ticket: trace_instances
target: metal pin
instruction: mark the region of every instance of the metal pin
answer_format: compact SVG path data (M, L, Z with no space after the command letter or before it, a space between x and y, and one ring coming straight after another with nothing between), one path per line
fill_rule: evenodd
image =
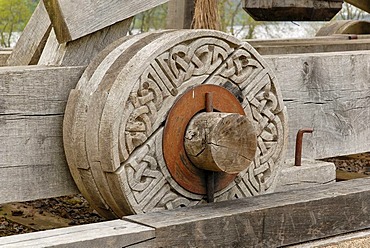
M214 202L215 184L215 172L211 171L206 171L206 178L207 198L207 202L209 203ZM205 95L205 102L206 112L213 112L214 108L213 107L213 93L211 92L207 92Z
M314 130L311 128L305 128L301 129L297 132L296 141L295 159L295 166L301 166L302 154L302 148L303 134L306 133L312 133Z

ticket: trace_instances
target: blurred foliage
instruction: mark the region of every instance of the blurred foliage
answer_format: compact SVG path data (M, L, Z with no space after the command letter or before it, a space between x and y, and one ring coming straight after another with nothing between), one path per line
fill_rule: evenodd
M254 36L255 29L258 25L262 25L264 23L254 21L242 8L242 4L241 0L218 0L219 11L220 19L220 30L229 33L233 35L238 35L243 29L247 28L248 30L246 38L253 38ZM164 4L157 7L142 13L135 16L130 30L130 34L146 32L151 30L166 29L167 8L167 4ZM233 28L238 25L238 28Z
M37 4L37 1L31 0L0 0L0 43L1 47L10 47L11 45L14 34L22 31L27 23L33 12L33 11Z
M132 34L146 32L152 30L166 29L167 8L167 4L163 4L161 5L141 13L135 16L133 19L129 33Z

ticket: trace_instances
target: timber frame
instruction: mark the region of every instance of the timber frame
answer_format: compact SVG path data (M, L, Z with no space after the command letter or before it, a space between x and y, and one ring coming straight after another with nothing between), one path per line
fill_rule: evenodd
M119 220L21 235L0 238L0 247L130 247L278 247L285 247L302 243L365 230L370 228L370 178L366 178L305 189L264 195L248 198L162 212L129 216Z
M0 67L0 182L0 204L15 201L24 201L73 194L79 192L69 172L63 148L62 127L65 109L70 91L75 87L93 56L104 49L106 45L119 38L126 35L132 15L165 2L167 0L151 0L133 12L129 12L136 1L129 1L130 5L124 8L126 14L100 22L98 26L90 26L82 30L81 20L60 23L64 26L55 26L56 19L49 20L48 15L57 11L61 12L53 18L62 18L69 13L64 0L45 0L38 7L25 34L35 33L35 45L23 38L13 51L0 51L0 62L4 67ZM225 245L270 247L275 246L286 246L361 230L370 229L370 178L365 178L302 190L278 193L178 210L126 217L122 220L89 226L30 234L14 237L0 238L0 247L23 246L41 244L58 247L89 245L99 242L130 247L139 247L144 244L163 247L187 244L191 246ZM280 86L289 117L289 133L288 158L293 156L293 146L296 132L303 127L311 127L315 129L313 136L304 143L304 157L319 159L369 152L370 120L370 36L358 35L354 41L349 34L307 39L258 41L254 40L247 41L261 54L275 74ZM69 234L82 233L90 238L74 239ZM190 21L187 14L182 26L187 27ZM359 1L359 6L366 10L366 1ZM104 230L96 238L94 230ZM89 47L91 41L97 46Z

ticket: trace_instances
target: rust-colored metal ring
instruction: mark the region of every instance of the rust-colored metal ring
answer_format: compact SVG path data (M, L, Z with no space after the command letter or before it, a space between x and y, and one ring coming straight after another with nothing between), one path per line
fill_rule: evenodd
M171 109L166 120L163 137L163 152L167 167L170 172L172 177L177 183L190 192L198 194L206 194L206 188L205 171L199 169L191 163L186 154L184 146L184 137L187 126L193 116L200 112L205 111L206 93L213 92L213 106L215 111L245 115L244 111L240 103L234 95L225 88L215 85L201 85L193 88L180 97ZM234 180L237 175L232 175L224 173L216 173L215 180L215 190L216 192L226 187Z

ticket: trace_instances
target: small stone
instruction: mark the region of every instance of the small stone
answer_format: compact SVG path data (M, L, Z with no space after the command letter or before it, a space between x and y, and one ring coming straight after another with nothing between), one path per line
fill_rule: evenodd
M13 210L11 212L13 217L14 216L22 216L24 212L25 211L19 210Z

